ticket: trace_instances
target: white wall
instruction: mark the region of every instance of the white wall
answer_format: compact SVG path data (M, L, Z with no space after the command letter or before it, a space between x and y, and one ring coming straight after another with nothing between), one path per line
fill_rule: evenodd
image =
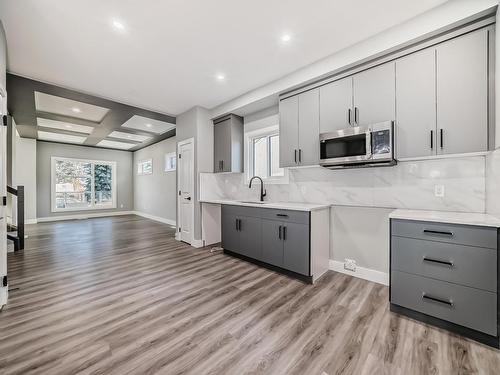
M15 154L13 172L13 176L14 186L23 185L25 190L25 223L32 223L36 222L37 216L37 210L36 212L37 202L36 164L37 154L37 144L35 139L22 138L16 133L16 139Z
M5 33L2 22L0 20L0 86L4 88L6 91L6 76L7 56L7 43Z
M133 179L134 183L134 210L140 213L152 216L156 218L162 219L166 222L175 225L176 221L176 171L165 172L165 154L176 152L176 138L172 137L142 149L134 152L134 175ZM149 175L138 175L137 170L137 166L138 162L148 159L153 159L153 173Z

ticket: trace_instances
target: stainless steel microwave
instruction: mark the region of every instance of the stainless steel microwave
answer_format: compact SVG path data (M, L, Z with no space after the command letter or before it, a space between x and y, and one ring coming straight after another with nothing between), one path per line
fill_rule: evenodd
M388 121L364 126L351 127L333 132L320 134L320 165L330 168L339 168L371 166L393 165L397 163L394 157L394 126L392 121Z

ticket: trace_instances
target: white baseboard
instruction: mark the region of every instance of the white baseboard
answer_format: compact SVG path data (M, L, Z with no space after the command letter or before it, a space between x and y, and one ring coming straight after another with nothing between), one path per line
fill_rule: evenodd
M194 248L199 248L204 247L204 243L203 240L199 240L193 239L193 242L192 240L191 246L196 247Z
M175 236L175 240L180 241L181 241L180 233L176 231Z
M25 224L37 224L38 220L36 219L27 219L26 221L25 219Z
M69 215L59 216L45 217L37 218L37 223L46 222L58 221L71 220L79 220L92 218L105 217L116 216L129 215L134 214L134 211L116 211L112 212L92 213L83 214Z
M139 211L133 211L134 214L142 217L150 219L156 221L176 227L176 221L174 220L164 218Z
M385 285L389 285L389 277L388 273L383 272L363 267L357 266L355 272L344 269L344 263L339 261L329 259L329 268L334 271L346 274L351 276L356 277L377 283Z

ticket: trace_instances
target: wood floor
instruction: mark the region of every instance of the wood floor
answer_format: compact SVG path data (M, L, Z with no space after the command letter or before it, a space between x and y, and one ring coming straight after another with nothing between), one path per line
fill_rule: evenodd
M313 286L219 253L212 254L206 249L194 249L173 239L174 231L168 226L134 216L117 217L41 224L28 227L29 238L24 252L9 254L10 302L0 314L0 374L235 374L470 374L499 374L500 352L476 343L388 312L388 288L331 271Z

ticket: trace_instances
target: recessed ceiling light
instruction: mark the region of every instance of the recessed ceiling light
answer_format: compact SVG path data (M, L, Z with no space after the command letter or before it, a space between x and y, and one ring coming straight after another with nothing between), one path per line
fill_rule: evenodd
M281 37L281 41L286 43L290 41L291 39L291 35L287 33L285 35L284 33Z
M66 128L70 129L73 127L70 125L65 125Z
M112 25L115 30L120 31L125 31L125 27L124 23L120 21L117 19L113 19L112 21Z
M71 107L72 112L77 113L81 113L81 109L77 107L73 107L72 109Z
M151 128L152 126L152 124L151 123L147 123L146 126L146 127Z
M219 72L216 76L216 79L219 81L224 81L226 78L224 74L220 73Z

